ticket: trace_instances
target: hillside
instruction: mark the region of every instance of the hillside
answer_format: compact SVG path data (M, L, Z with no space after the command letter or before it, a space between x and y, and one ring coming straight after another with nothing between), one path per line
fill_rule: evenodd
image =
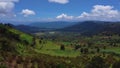
M55 30L51 28L42 28L33 26L27 25L17 25L15 26L14 27L14 28L26 33L34 33L41 32Z
M34 27L26 25L18 25L14 26L14 28L27 33L31 33L38 32L44 28L42 28Z
M31 26L41 28L46 28L49 29L47 28L52 29L58 29L70 26L76 24L78 22L71 22L59 21L55 21L51 22L35 22L28 25Z
M80 35L90 35L103 34L107 34L105 35L110 34L120 34L120 22L112 22L98 21L86 21L82 22L71 22L73 23L69 22L52 22L38 23L33 23L29 25L20 25L14 26L14 28L27 33L34 33L48 31L55 31L53 30L57 31L72 32L78 32L82 34Z
M0 50L3 51L12 52L18 54L22 54L22 51L24 51L24 49L28 44L30 46L31 45L33 41L32 42L33 37L32 36L27 34L15 29L9 24L0 24L0 47L1 49Z
M104 33L111 34L120 34L120 30L119 32L120 28L120 23L118 22L108 22L100 21L102 22L98 21L84 21L86 22L82 22L68 27L66 27L62 29L59 30L61 31L74 32L79 32L83 35L92 35Z

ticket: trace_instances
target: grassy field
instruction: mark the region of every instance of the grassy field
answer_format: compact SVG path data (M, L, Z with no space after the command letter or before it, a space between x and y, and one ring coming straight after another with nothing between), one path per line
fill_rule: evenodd
M103 52L109 52L113 53L120 54L120 48L118 47L110 47L104 50L101 51Z
M25 40L30 44L31 44L33 40L32 39L33 37L29 35L19 31L14 29L10 29L8 30L16 34L18 34L20 35L20 37L21 40Z
M80 51L79 50L75 51L73 47L69 46L71 45L71 42L66 42L68 41L64 42L66 41L57 41L60 43L59 45L57 42L53 42L53 41L46 40L46 43L44 44L40 44L39 41L41 39L36 39L36 46L35 51L38 53L48 54L49 55L54 56L69 57L75 57L80 56ZM33 42L33 37L32 36L19 31L14 29L9 29L9 31L14 32L12 33L19 34L20 35L20 39L28 41L30 44ZM94 45L98 45L102 43L105 45L109 45L105 42L107 41L101 41L100 38L102 38L98 36L94 36L93 38L86 37L83 39L81 40L90 41L88 40L93 41L95 41ZM120 48L118 47L107 47L107 49L103 50L105 49L101 49L101 52L109 52L117 54L120 54ZM64 44L65 46L65 50L63 51L64 50L60 50L60 45L61 44ZM119 37L118 36L114 36L111 38L115 39L119 39ZM72 36L68 36L68 38L70 37ZM65 34L66 38L67 38L67 37ZM77 38L76 40L78 40Z
M78 51L74 51L73 48L67 46L64 51L60 50L60 45L58 45L50 41L49 42L48 40L46 44L39 44L37 49L35 49L36 52L41 53L48 54L54 56L68 57L75 57L80 55L80 52ZM42 45L43 45L43 48L41 49L38 48Z
M101 38L106 38L106 36L100 36L86 37L82 36L83 37L79 37L79 34L78 37L76 37L75 39L74 34L70 34L68 35L60 33L60 36L59 34L55 34L54 37L58 40L60 41L55 42L57 41L49 41L52 36L54 35L49 34L49 36L44 34L40 35L39 34L38 32L37 36L45 36L50 37L50 38L45 40L48 41L44 44L39 44L39 42L37 39L36 43L37 41L37 48L34 50L39 53L48 54L54 56L69 57L76 57L81 55L80 50L76 50L75 52L74 47L75 45L79 45L79 44L83 46L85 42L85 46L87 43L88 42L93 42L92 45L92 47L91 48L87 47L87 46L85 47L89 48L89 52L94 51L96 54L96 50L95 47L98 46L100 47L100 52L107 52L105 53L110 52L117 54L120 54L120 47L113 47L109 46L110 43L106 42L110 40L108 39L103 39ZM65 51L60 50L60 45L63 44L65 45ZM120 39L120 37L117 35L116 35L112 36L113 41L115 39ZM106 47L107 45L106 49L101 48L105 45ZM39 48L43 45L42 49ZM72 47L71 45L72 43ZM63 41L64 40L66 41Z
M56 56L67 57L76 57L81 55L79 54L81 54L79 50L76 51L71 47L67 45L66 45L66 49L64 51L60 50L60 45L56 44L51 41L47 41L47 43L45 44L39 44L37 49L34 50L39 53L48 54L52 56ZM101 52L109 52L117 54L120 54L120 48L118 47L109 47L107 48L104 50L105 49L101 49ZM43 48L41 49L38 48L42 45L43 45ZM64 44L69 44L68 42ZM91 51L90 48L89 51Z

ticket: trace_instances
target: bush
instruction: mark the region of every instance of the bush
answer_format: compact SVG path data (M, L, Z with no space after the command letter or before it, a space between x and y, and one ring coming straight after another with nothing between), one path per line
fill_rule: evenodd
M2 64L1 63L0 68L6 68L8 67L4 64Z
M114 63L112 67L113 68L120 68L120 61L118 61Z
M61 45L60 50L65 50L65 46L63 45Z
M16 52L19 54L24 54L25 48L25 46L24 45L19 43L19 44L16 45Z
M61 63L62 64L58 64L57 67L58 68L66 68L65 64Z
M103 58L98 56L94 56L96 57L93 57L91 61L86 65L86 68L107 68L107 66L106 66Z
M2 41L1 51L2 50L4 51L15 52L15 47L16 43L12 42L9 41L9 40L6 40Z

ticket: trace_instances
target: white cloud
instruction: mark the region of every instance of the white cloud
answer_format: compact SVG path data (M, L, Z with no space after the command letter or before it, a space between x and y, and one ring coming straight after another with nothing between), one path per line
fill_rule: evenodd
M30 15L35 15L36 13L32 10L27 9L23 9L21 13L22 15L23 13L24 17L26 17Z
M116 21L120 20L120 12L118 10L114 10L114 7L112 6L106 5L108 6L100 5L97 5L93 6L93 8L90 13L84 12L78 17L78 19L85 20L96 20L109 21Z
M19 2L19 0L0 0L0 2Z
M15 2L18 2L20 0L0 0L0 17L4 17L8 16L6 17L11 16L15 16L15 15L13 11L15 4Z
M68 16L68 15L63 13L63 14L60 15L55 18L60 19L67 19L65 20L69 19L73 19L73 16Z
M47 1L57 3L64 4L65 4L69 2L69 0L49 0Z
M93 20L106 21L120 21L120 11L116 10L115 10L113 6L108 5L104 6L106 5L96 5L92 7L94 8L89 12L90 13L84 12L79 16L75 17L76 16L69 16L66 14L64 14L64 13L56 17L58 20L77 20L82 21L89 20Z

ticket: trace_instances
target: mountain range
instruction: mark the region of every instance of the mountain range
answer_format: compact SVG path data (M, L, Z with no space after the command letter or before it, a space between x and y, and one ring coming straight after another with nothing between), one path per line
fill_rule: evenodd
M58 29L70 26L78 23L79 22L71 22L59 21L54 21L52 22L38 22L30 23L29 26L31 26L41 28L54 29Z
M83 35L92 35L104 33L107 34L120 34L120 22L111 22L97 21L87 21L80 23L67 27L66 27L62 29L60 29L60 31L64 31L73 32L79 32Z
M120 22L112 22L98 21L86 21L82 22L74 22L76 23L72 22L54 22L40 23L32 23L28 25L18 25L14 27L17 29L28 33L32 33L42 31L59 31L64 32L62 31L67 32L78 32L82 34L83 35L92 35L104 33L112 34L110 33L116 34L120 34L120 30L119 32L120 28Z

